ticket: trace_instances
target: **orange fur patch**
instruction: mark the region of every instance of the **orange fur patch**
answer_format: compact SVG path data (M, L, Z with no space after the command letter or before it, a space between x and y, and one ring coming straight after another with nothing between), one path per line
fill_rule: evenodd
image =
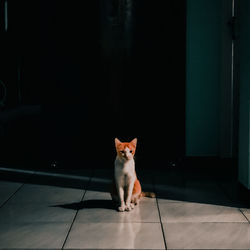
M122 157L121 151L123 151L127 148L132 151L132 154L134 157L136 148L136 143L137 139L135 139L130 142L120 142L117 138L116 143L116 150L119 157Z

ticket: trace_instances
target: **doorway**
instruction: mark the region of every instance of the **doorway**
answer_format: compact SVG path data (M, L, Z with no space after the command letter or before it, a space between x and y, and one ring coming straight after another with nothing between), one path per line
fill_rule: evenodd
M107 112L104 111L107 122L107 129L111 147L114 147L114 137L118 137L122 141L129 141L138 136L137 160L145 167L153 168L162 165L166 165L184 156L185 148L185 88L186 20L186 1L158 1L154 3L148 0L138 1L122 1L102 1L101 16L101 46L102 62L101 69L103 73L100 81L106 84L108 93Z
M114 147L114 138L118 137L121 141L127 141L137 137L138 141L137 160L148 167L157 167L152 163L171 161L183 157L185 150L185 75L186 19L186 0L166 1L162 0L155 2L147 0L96 0L80 2L76 1L36 1L25 0L9 4L9 36L13 38L16 50L16 57L19 73L19 102L27 104L41 104L42 109L40 129L41 133L40 157L47 162L59 161L71 168L72 162L77 163L80 167L84 167L84 162L90 162L94 159L101 164L108 166L113 162L115 152ZM17 37L21 38L20 42L15 42Z

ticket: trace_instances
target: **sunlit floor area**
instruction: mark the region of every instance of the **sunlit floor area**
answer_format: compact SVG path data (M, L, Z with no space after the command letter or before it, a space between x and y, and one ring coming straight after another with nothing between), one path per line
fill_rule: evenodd
M215 175L213 171L197 171L197 169L169 168L165 170L140 170L137 174L144 191L152 191L156 193L156 198L142 198L141 203L130 212L118 212L114 207L109 193L112 176L112 170L103 169L81 170L56 170L38 171L2 167L0 169L0 249L250 249L250 210L248 204L239 199L237 184L235 178L222 174Z

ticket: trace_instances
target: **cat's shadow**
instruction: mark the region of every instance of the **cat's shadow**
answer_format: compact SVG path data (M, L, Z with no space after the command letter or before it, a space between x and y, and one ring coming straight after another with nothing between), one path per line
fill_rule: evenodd
M50 206L53 207L59 207L67 209L77 210L86 209L99 208L116 210L116 208L115 203L111 200L97 199L93 199L91 200L86 200L78 202L65 204L55 205Z

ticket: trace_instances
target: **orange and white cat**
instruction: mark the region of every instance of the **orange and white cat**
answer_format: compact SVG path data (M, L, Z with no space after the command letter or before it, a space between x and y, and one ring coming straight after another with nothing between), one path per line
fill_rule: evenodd
M114 174L115 184L113 188L113 192L111 194L113 200L119 203L118 210L120 212L133 210L134 206L138 204L141 197L144 196L154 197L154 193L146 193L142 192L141 186L136 174L135 169L135 164L134 157L136 149L137 142L137 138L136 138L129 142L122 142L115 137L115 144L117 155L115 160L115 164Z

